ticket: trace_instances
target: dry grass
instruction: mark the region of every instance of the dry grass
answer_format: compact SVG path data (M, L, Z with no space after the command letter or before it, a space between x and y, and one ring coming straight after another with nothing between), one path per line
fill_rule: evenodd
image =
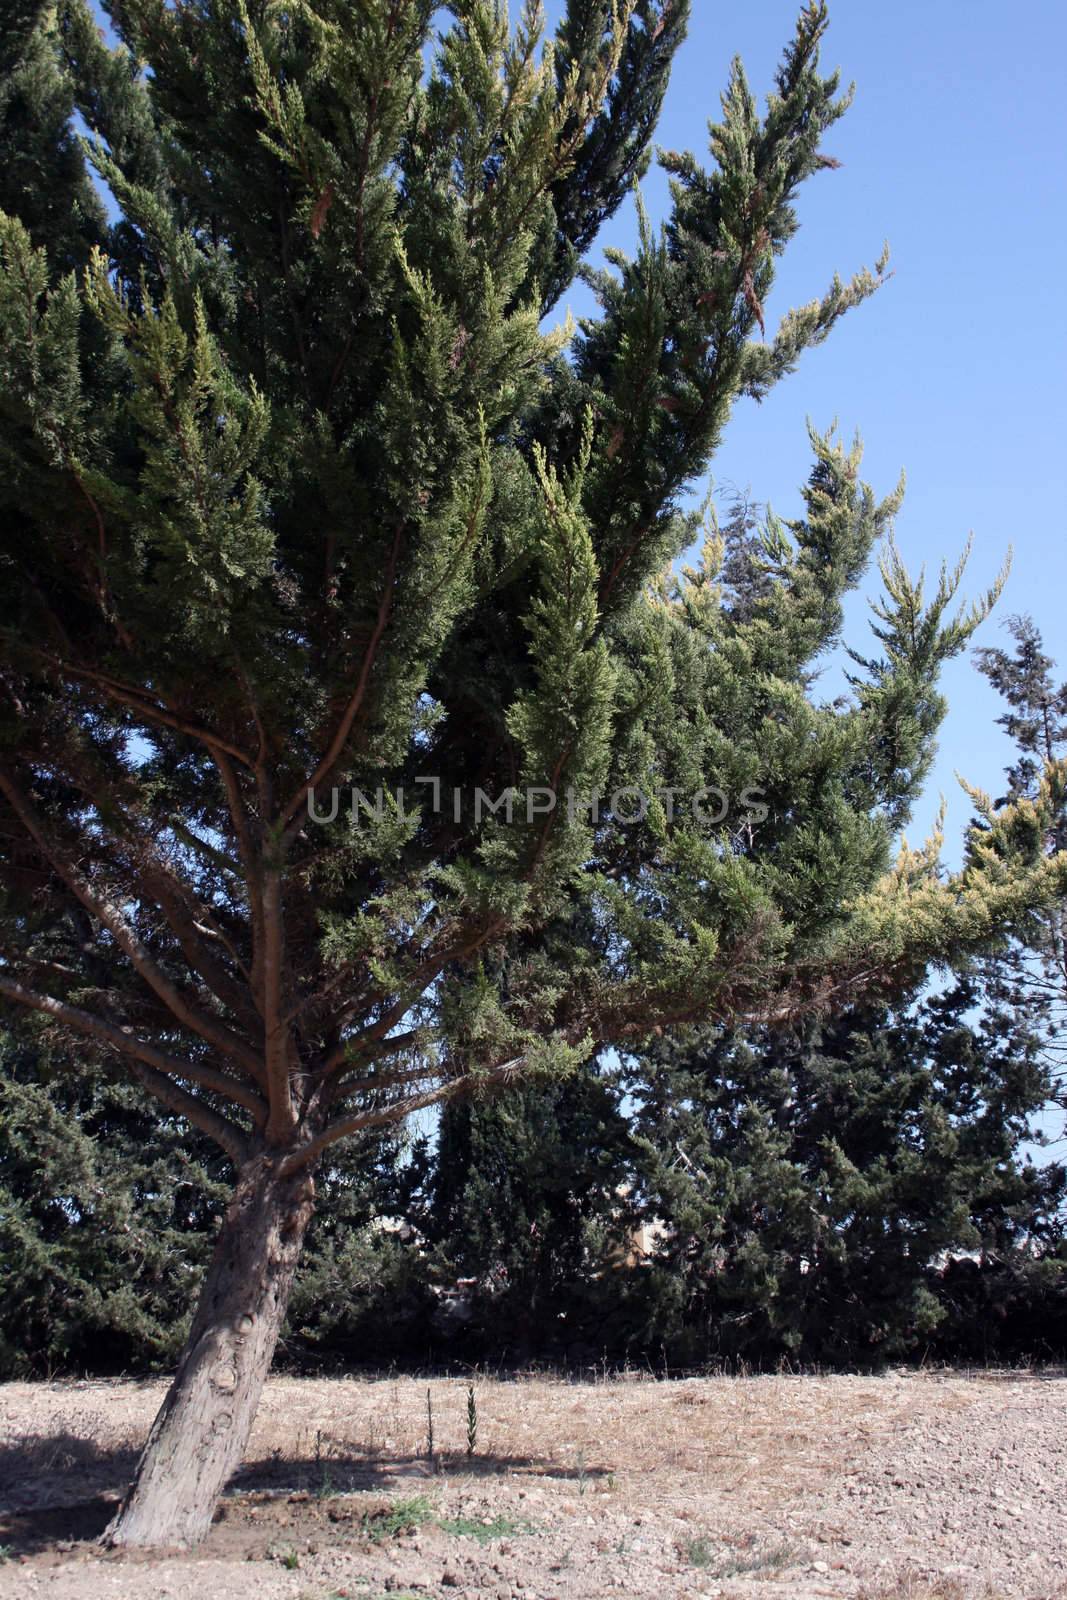
M570 1479L577 1490L604 1489L609 1479L620 1494L638 1482L644 1498L658 1477L701 1491L711 1478L721 1490L778 1498L792 1485L801 1486L815 1474L839 1468L868 1440L891 1431L919 1401L904 1391L894 1402L881 1380L829 1378L719 1378L666 1384L649 1378L574 1385L536 1376L511 1380L474 1378L479 1418L479 1448L471 1467ZM435 1451L442 1468L466 1469L467 1380L347 1379L320 1383L281 1378L271 1383L253 1436L250 1461L358 1463L402 1473L427 1471L427 1389L433 1409ZM945 1394L941 1403L953 1408L967 1406L966 1396Z
M274 1378L267 1384L246 1462L201 1558L219 1563L211 1600L240 1600L253 1559L260 1600L393 1592L441 1587L443 1570L458 1569L461 1587L575 1600L607 1600L615 1595L691 1600L710 1591L727 1596L839 1596L844 1600L1067 1600L1067 1520L1057 1488L1067 1430L1067 1382L1042 1375L751 1376L663 1382L647 1374L577 1383L539 1374L510 1378L476 1373L477 1449L468 1457L468 1378ZM0 1511L0 1543L20 1540L46 1563L51 1532L93 1502L100 1517L122 1487L164 1391L162 1382L0 1385ZM143 1600L132 1567L125 1578L104 1565L76 1600ZM167 1592L176 1600L203 1600L203 1582L192 1558ZM24 1600L9 1561L0 1572L0 1600ZM427 1397L433 1416L434 1454L428 1454Z
M862 1586L857 1592L854 1600L1010 1600L1009 1592L991 1583L966 1583L953 1576L945 1576L931 1579L921 1574L904 1572L896 1575L888 1583ZM1067 1585L1057 1584L1042 1591L1041 1600L1067 1600Z
M621 1506L638 1499L648 1510L667 1497L677 1515L698 1507L712 1482L719 1497L743 1494L750 1510L777 1505L819 1476L841 1471L859 1450L894 1431L923 1401L923 1385L891 1388L878 1378L764 1376L664 1382L639 1374L589 1383L569 1383L538 1375L511 1379L474 1375L480 1433L476 1455L467 1456L467 1403L469 1379L355 1378L319 1380L276 1377L266 1388L239 1485L282 1483L319 1493L444 1473L549 1478L580 1496L612 1494ZM80 1476L100 1489L118 1485L127 1474L165 1390L161 1382L77 1384L78 1405L70 1406L70 1387L14 1384L0 1388L0 1492L28 1480ZM974 1402L976 1388L949 1385L939 1390L938 1407L958 1409ZM61 1394L68 1404L50 1408L47 1429L40 1425L41 1399ZM433 1411L434 1459L427 1452L427 1393Z
M968 1589L956 1578L925 1579L921 1575L905 1575L894 1578L887 1584L874 1587L864 1586L857 1595L855 1600L1008 1600L1003 1591L990 1586L984 1586L980 1589Z

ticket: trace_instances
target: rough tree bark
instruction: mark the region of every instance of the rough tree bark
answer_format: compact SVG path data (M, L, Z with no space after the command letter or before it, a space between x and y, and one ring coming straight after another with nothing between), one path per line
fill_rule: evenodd
M282 1325L313 1206L313 1182L307 1169L289 1178L280 1177L281 1156L257 1156L241 1172L226 1213L187 1342L175 1378L151 1430L130 1489L103 1538L111 1546L190 1546L200 1541L210 1527L218 1497L242 1460Z

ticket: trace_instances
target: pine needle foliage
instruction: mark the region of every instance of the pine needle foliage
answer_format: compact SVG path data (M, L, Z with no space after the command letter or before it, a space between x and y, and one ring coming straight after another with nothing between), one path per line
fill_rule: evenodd
M1067 683L1057 683L1056 664L1045 652L1041 635L1031 617L1014 615L1006 620L1015 649L988 647L974 652L978 666L1008 706L997 722L1014 741L1016 758L1006 771L1007 792L996 800L971 785L965 785L978 811L968 839L971 856L984 873L1015 874L1061 853L1067 845ZM993 960L1000 981L1019 1004L1035 1006L1040 1014L1045 1056L1051 1071L1059 1104L1067 1103L1067 1044L1063 1033L1067 1012L1067 897L1061 896L1047 904L1030 908L1001 929Z
M76 1070L26 1032L0 1038L0 1370L4 1376L92 1370L116 1372L174 1363L186 1334L192 1290L198 1285L214 1229L215 1216L228 1190L227 1160L208 1139L176 1124L160 1128L151 1106L124 1074L82 1052Z
M635 1108L636 1186L647 1212L659 1220L659 1239L638 1284L629 1288L630 1337L638 1349L663 1345L680 1364L716 1360L865 1366L927 1355L989 1359L1023 1349L1057 1353L1062 1343L1065 1276L1060 1221L1065 1179L1063 1166L1034 1167L1021 1152L1050 1088L1033 1011L976 974L963 974L942 991L890 1008L860 1005L834 1019L808 1020L797 1029L737 1033L706 1031L659 1041L630 1066L626 1081Z
M953 615L954 572L928 597L889 556L875 657L859 661L847 703L822 703L812 673L840 636L841 605L897 511L861 483L859 452L817 432L801 517L762 526L741 593L725 574L722 537L687 508L738 398L763 396L883 281L886 257L767 328L766 298L795 227L797 191L833 161L824 144L849 99L820 65L826 8L805 5L762 112L735 64L706 159L668 152L673 204L661 232L642 221L635 252L590 275L601 309L578 328L542 326L639 173L688 11L683 0L570 0L554 38L532 0L513 29L494 0L457 0L444 17L425 0L114 0L112 47L81 0L27 4L0 58L0 105L9 160L0 223L3 905L1 995L118 1056L169 1114L193 1122L239 1164L265 1151L292 1175L341 1139L461 1091L574 1070L594 1048L686 1020L791 1015L895 975L1062 885L1060 859L943 882L931 848L890 863L890 843L925 773L942 708L936 678L992 601ZM732 795L759 788L768 812L759 825L680 801L711 783ZM514 815L454 803L479 791L498 805L517 787ZM94 199L93 174L115 198L112 222ZM626 823L625 792L651 797ZM696 565L673 566L704 535Z

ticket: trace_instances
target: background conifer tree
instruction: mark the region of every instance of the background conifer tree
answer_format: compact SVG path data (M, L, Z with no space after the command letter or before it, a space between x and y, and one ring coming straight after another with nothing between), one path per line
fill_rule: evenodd
M560 1082L533 1084L494 1099L457 1101L444 1107L432 1167L430 1201L421 1224L432 1247L432 1266L439 1283L465 1282L463 1325L451 1330L453 1348L480 1359L525 1361L534 1357L558 1359L573 1355L576 1346L598 1355L610 1334L603 1275L623 1263L636 1217L627 1197L635 1176L631 1131L610 1073L587 1071ZM623 1293L621 1277L612 1284Z
M1063 780L1067 746L1067 682L1056 684L1056 664L1045 652L1040 633L1030 617L1016 616L1007 619L1015 650L987 647L974 652L980 669L1008 705L998 722L1016 744L1017 758L1007 770L1007 792L995 801L973 789L980 815L972 837L976 851L985 847L985 832L993 816L1005 807L1019 807L1019 826L1007 851L1019 864L1063 850L1067 842L1067 783ZM1060 897L1047 906L1034 908L1004 933L993 961L990 980L1000 982L1007 1000L1037 1009L1053 1092L1062 1109L1067 1103L1067 899Z
M185 1340L193 1306L230 1191L230 1163L214 1142L181 1117L160 1118L118 1062L78 1040L76 1059L18 1015L0 1045L0 1377L61 1372L141 1372L172 1368ZM307 1366L353 1354L358 1361L391 1361L404 1340L418 1357L427 1349L427 1312L433 1305L423 1261L397 1234L371 1226L379 1217L416 1215L413 1187L423 1170L409 1159L408 1140L401 1129L388 1127L347 1146L319 1173L317 1205L281 1345L287 1361Z
M636 254L594 278L602 306L572 342L540 321L638 166L686 12L681 0L572 0L553 49L533 0L512 32L492 0L459 0L434 39L429 0L308 0L282 9L254 0L115 0L116 49L106 46L82 0L29 14L4 84L52 51L37 119L10 122L11 155L71 194L71 238L18 186L0 223L0 375L4 897L0 995L121 1057L144 1091L213 1140L233 1162L235 1186L176 1376L109 1538L136 1544L196 1541L246 1442L313 1208L314 1173L333 1144L465 1091L576 1070L596 1047L690 1019L792 1015L886 982L936 950L975 941L1063 884L1058 856L1002 872L995 850L1019 811L998 812L988 852L946 883L930 849L889 863L890 841L924 775L941 710L936 676L986 610L951 614L958 575L946 574L929 600L889 555L878 655L858 664L850 703L828 706L809 694L811 663L837 641L842 601L895 512L860 483L858 454L817 436L802 518L763 531L770 586L744 617L723 600L715 536L697 567L666 575L699 531L686 506L739 396L761 397L881 281L882 262L766 328L764 309L804 181L832 162L822 143L847 104L818 62L826 9L805 5L762 116L736 64L710 137L711 164L671 153L672 207L662 236L643 225ZM452 805L455 790L699 793L710 777L731 794L762 785L770 811L763 831L654 798L638 821L531 803L511 822ZM57 108L66 93L90 132L84 154L120 213L103 239ZM314 823L308 802L345 786L407 790L407 802Z
M0 1370L5 1376L91 1369L116 1372L173 1364L183 1344L192 1300L211 1246L217 1212L229 1193L228 1161L211 1141L182 1124L163 1124L126 1075L81 1044L77 1068L22 1028L0 1040L4 1072L0 1078Z
M5 7L0 47L0 146L5 154L0 180L0 210L22 220L37 245L45 247L54 271L85 266L92 245L102 245L107 234L104 208L86 166L73 123L74 88L57 52L59 17L53 0L12 0Z
M644 1323L635 1317L631 1331L637 1348L667 1348L676 1360L691 1363L716 1359L865 1365L925 1353L994 1357L1017 1341L1052 1352L1063 1337L1064 1282L1057 1214L1066 1181L1061 1165L1037 1169L1020 1152L1049 1089L1037 1035L1025 1013L1005 1006L973 978L963 977L917 1006L852 1008L834 1021L808 1023L798 1031L659 1041L632 1082L641 1201L665 1224L659 1249L631 1306L644 1297ZM1032 1300L1042 1301L1049 1325L1042 1332L1024 1319ZM972 1264L944 1272L952 1256L973 1257Z

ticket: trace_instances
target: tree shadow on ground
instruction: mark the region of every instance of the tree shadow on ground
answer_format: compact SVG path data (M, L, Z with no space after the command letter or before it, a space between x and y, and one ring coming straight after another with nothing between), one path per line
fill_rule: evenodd
M131 1478L140 1452L132 1444L104 1445L63 1428L46 1433L27 1433L0 1441L0 1545L12 1556L99 1537L113 1512L117 1499Z
M224 1541L228 1553L239 1545L241 1554L256 1554L273 1540L303 1532L338 1543L358 1536L366 1518L398 1501L430 1493L433 1487L460 1478L534 1477L573 1482L580 1493L586 1483L610 1476L610 1468L593 1466L571 1469L537 1456L455 1453L428 1460L425 1455L404 1454L292 1457L278 1452L240 1467L219 1504L212 1533L196 1554L217 1556ZM100 1538L134 1472L139 1451L131 1445L105 1446L64 1431L0 1441L0 1548L8 1558L40 1557ZM379 1495L378 1504L361 1502L361 1495Z
M53 1551L59 1554L79 1543L98 1540L116 1510L116 1499L110 1495L99 1495L90 1499L62 1506L6 1512L0 1512L0 1544L7 1559Z

